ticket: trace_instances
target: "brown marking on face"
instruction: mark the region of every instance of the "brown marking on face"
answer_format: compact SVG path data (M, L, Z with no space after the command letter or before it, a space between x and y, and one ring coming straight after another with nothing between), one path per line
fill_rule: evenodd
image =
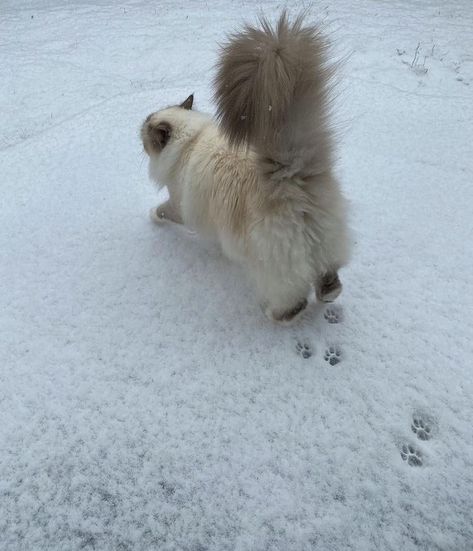
M144 148L149 155L152 152L159 153L162 151L170 139L172 130L171 124L165 121L161 121L157 124L152 121L153 114L150 114L143 124L141 131L141 136Z

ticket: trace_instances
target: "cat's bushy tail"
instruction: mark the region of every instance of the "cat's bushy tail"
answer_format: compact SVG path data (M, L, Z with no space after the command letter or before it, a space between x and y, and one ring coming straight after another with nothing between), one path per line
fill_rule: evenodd
M260 169L271 178L278 180L308 177L325 172L331 168L332 135L328 121L330 82L334 67L326 64L327 44L315 25L305 25L303 13L292 22L284 11L276 25L272 26L267 19L261 18L257 27L248 25L240 32L233 34L222 48L214 84L218 118L222 129L232 145L250 145L258 153Z

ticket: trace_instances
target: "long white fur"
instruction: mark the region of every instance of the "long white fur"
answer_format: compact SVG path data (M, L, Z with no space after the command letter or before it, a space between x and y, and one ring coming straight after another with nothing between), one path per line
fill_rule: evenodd
M217 240L228 257L245 265L249 275L256 285L260 302L270 319L281 320L286 312L290 311L307 298L312 288L325 274L334 272L347 263L350 252L350 241L347 226L347 206L337 181L329 169L302 180L297 174L288 176L283 182L275 182L262 173L259 152L252 147L231 145L226 135L211 117L195 111L178 107L171 107L152 114L143 125L144 143L148 129L164 121L172 127L169 140L160 152L146 147L150 155L149 172L151 178L169 190L171 204L179 213L181 222L205 236Z

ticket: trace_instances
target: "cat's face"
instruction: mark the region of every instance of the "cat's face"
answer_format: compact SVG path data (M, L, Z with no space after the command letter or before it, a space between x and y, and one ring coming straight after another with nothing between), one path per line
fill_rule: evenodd
M169 110L165 110L152 113L148 116L142 125L141 130L141 137L144 148L148 155L159 155L163 150L171 139L173 134L173 123L167 115ZM184 101L178 107L185 110L191 110L193 105L193 93Z

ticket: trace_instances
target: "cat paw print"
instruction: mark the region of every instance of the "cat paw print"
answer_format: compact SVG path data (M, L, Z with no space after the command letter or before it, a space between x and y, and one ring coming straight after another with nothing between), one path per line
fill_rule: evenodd
M330 307L325 310L324 315L325 320L330 324L337 324L343 321L342 311L340 308L334 307Z
M296 350L299 355L303 358L306 359L310 358L313 354L313 352L311 346L306 343L302 343L298 341L296 345Z
M421 452L412 445L404 444L401 449L400 455L403 460L410 466L422 466L423 464L422 456Z
M430 424L426 421L419 417L414 417L412 421L411 428L414 433L421 440L425 441L430 439L432 435L431 432L432 430Z
M325 352L324 356L324 360L330 364L332 366L334 366L341 362L342 356L342 354L340 348L336 346L330 346Z

